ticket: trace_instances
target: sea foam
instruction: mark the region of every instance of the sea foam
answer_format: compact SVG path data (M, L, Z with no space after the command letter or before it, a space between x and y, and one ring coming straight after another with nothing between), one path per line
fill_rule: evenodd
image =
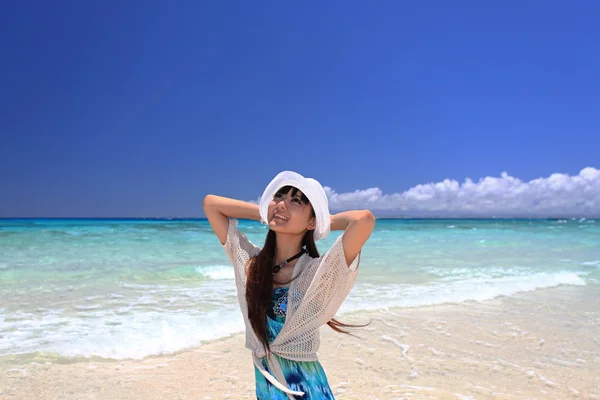
M393 307L412 307L432 305L447 303L459 303L467 301L482 301L491 299L501 296L509 296L522 292L527 292L564 285L573 285L582 286L587 284L577 273L568 271L560 271L552 273L535 273L527 275L484 279L484 278L469 279L425 285L390 284L380 285L367 284L357 285L339 311L345 312Z
M235 278L234 274L233 267L229 265L215 265L213 266L201 266L196 268L196 270L200 275L209 279L217 280L228 279L232 280Z

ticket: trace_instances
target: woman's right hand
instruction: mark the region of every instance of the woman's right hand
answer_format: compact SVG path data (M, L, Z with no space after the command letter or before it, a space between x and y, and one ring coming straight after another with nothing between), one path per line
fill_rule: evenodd
M247 219L260 221L260 216L259 205L239 200L209 194L204 198L203 205L204 211L208 220L213 230L223 245L226 242L229 225L229 218L242 219Z

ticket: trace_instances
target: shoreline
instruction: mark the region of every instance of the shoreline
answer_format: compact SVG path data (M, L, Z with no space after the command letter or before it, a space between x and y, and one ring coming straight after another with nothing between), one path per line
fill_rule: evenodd
M322 342L319 357L337 399L600 399L600 311L599 299L580 287L559 287L478 302L352 312L340 315L342 321L350 323L372 322L366 327L351 330L360 338L336 333L326 327L321 330ZM244 333L240 333L172 354L151 356L139 360L78 361L66 364L35 364L0 366L0 399L15 399L249 399L254 398L254 374L250 351L244 347Z

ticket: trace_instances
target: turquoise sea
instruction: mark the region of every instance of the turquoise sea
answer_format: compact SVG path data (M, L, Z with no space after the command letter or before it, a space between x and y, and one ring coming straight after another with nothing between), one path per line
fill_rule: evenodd
M238 309L232 270L221 246L206 220L164 220L0 219L0 363L16 363L36 361L72 362L84 359L140 359L151 355L172 353L243 331L243 323ZM359 279L340 312L396 307L414 307L452 302L479 301L565 285L593 294L593 301L600 301L600 220L573 219L545 220L458 220L380 219L363 252ZM255 244L262 245L267 228L254 221L240 221L240 227ZM323 254L342 232L335 232L317 245Z

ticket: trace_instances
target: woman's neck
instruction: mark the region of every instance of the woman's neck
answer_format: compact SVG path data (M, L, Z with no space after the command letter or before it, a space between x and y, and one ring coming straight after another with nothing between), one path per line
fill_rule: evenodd
M292 235L278 234L276 239L275 264L279 264L294 256L299 253L302 247L302 236L298 235Z

